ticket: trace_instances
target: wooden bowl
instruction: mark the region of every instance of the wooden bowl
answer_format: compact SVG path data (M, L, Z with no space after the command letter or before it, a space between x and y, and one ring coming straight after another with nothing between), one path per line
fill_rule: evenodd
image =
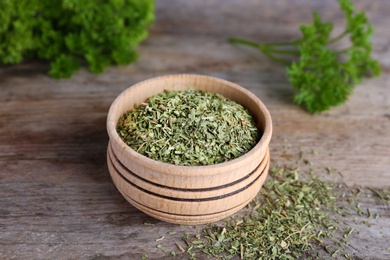
M213 222L224 218L240 210L254 198L260 189L268 173L270 157L268 147L272 134L272 122L270 114L262 102L252 93L236 84L221 79L198 75L170 75L150 79L131 86L120 94L110 107L107 120L107 129L110 140L107 151L108 168L114 183L123 196L134 206L149 215L164 221L181 224L201 224ZM261 139L250 151L240 157L224 163L206 166L180 166L156 161L138 153L129 147L119 136L116 130L117 123L120 117L134 106L165 90L186 90L190 87L199 90L220 94L246 107L252 114L259 128L263 131Z

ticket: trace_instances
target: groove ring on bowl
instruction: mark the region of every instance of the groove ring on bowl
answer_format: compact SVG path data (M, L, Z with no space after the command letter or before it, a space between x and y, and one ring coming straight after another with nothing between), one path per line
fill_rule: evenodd
M225 218L239 211L247 205L252 199L256 197L257 193L256 193L246 201L236 207L224 211L211 214L199 215L180 215L167 213L155 210L145 206L133 200L125 194L121 193L128 202L141 211L157 219L167 222L177 224L184 224L188 225L197 224L202 224L211 223ZM269 164L267 164L265 172L268 172Z
M201 196L198 198L186 198L167 196L167 194L159 194L151 192L138 186L126 179L119 173L117 171L112 163L109 154L108 156L108 166L114 183L120 192L138 203L153 209L158 209L163 212L180 215L182 214L189 215L198 215L200 211L204 214L211 214L217 212L221 212L236 207L242 203L242 201L246 201L260 190L268 171L269 156L265 162L266 166L263 168L257 169L255 173L256 177L252 182L239 189L229 193L218 196L210 197ZM205 192L198 192L202 195Z
M253 171L239 179L224 185L201 188L187 189L172 187L150 181L144 178L130 170L117 159L109 143L108 148L108 161L113 167L115 171L123 177L123 180L141 189L149 191L151 193L159 194L163 196L168 196L185 199L201 199L211 197L223 196L244 188L252 182L258 177L255 173L258 172L262 172L268 162L269 156L269 151L267 150L263 160Z

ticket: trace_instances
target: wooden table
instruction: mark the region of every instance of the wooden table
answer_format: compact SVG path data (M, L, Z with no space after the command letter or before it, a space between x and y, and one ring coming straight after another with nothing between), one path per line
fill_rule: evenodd
M291 163L291 154L316 150L318 154L310 159L318 169L335 168L341 174L327 175L323 169L316 173L327 180L346 184L351 187L362 186L382 188L390 186L390 1L356 1L357 9L366 11L376 29L373 39L375 57L379 59L383 69L382 77L366 80L358 85L347 103L322 114L313 116L292 103L293 90L288 82L284 69L254 50L244 47L233 46L226 42L226 38L233 35L263 41L291 40L299 36L298 24L311 21L311 12L317 9L326 20L335 20L336 30L340 32L343 20L336 1L239 0L217 1L188 1L171 0L157 2L155 25L150 29L150 36L139 48L140 59L132 65L121 67L111 67L102 75L93 75L82 69L69 80L55 80L46 76L48 65L36 62L28 62L16 66L0 67L0 259L62 259L103 259L108 258L139 259L145 254L150 259L167 259L173 249L179 254L175 241L186 247L181 238L184 232L199 233L205 226L179 226L158 221L140 212L125 201L113 185L106 166L106 148L108 140L105 127L106 116L110 104L121 91L134 83L159 75L179 73L196 73L224 78L246 87L258 96L270 110L274 124L274 133L271 145L272 165ZM390 259L390 204L367 195L361 202L363 207L370 207L371 211L380 215L379 219L370 220L370 226L359 227L362 234L352 236L348 251L354 259ZM363 217L351 214L348 221ZM168 254L155 246L160 243ZM163 240L156 242L158 238L165 236ZM180 259L189 257L181 254Z

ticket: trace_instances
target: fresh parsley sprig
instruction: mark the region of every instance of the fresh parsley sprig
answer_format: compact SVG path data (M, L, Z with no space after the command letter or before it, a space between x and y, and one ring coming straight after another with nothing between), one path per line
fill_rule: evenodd
M345 14L346 24L344 31L338 36L331 38L333 27L332 22L323 22L317 12L313 12L313 24L301 24L300 29L302 34L301 38L291 42L269 43L257 43L250 40L230 37L229 42L236 44L242 44L255 47L272 60L287 66L287 72L291 84L297 91L294 97L294 102L304 107L311 113L321 112L343 103L347 100L356 85L366 76L380 76L381 70L379 62L371 57L372 50L371 37L373 33L373 27L369 22L364 12L355 13L352 0L338 0L340 7ZM335 49L333 44L348 36L350 40L350 47L343 49ZM289 56L296 59L288 59Z
M109 64L125 65L135 61L137 57L136 47L148 34L147 28L154 20L154 0L103 0L99 1L91 0L80 1L76 0L0 0L0 64L10 65L19 63L28 58L36 58L50 62L51 67L49 73L54 78L68 78L83 65L87 65L91 73L102 73Z

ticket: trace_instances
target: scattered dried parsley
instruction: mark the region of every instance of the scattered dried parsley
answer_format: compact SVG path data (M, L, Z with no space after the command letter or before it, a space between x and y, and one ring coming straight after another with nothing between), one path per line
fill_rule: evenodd
M332 194L333 186L312 175L309 180L302 180L298 169L280 167L270 170L271 178L264 185L258 196L252 203L252 210L248 216L240 219L229 219L223 227L212 225L204 230L204 234L197 239L190 241L191 247L200 249L209 256L220 256L227 260L237 255L242 259L294 259L300 257L305 252L313 248L312 243L332 236L332 230L337 228L337 223L329 217L325 210L335 206L335 198ZM348 237L353 231L347 231Z
M123 141L136 151L152 159L178 165L210 165L225 162L236 158L244 154L254 147L262 135L248 110L235 102L228 99L219 94L208 93L190 88L186 92L174 91L167 91L152 97L129 111L118 120L117 131Z
M373 193L376 197L385 202L389 202L390 200L390 190L388 189L383 189L381 190L373 188L369 188Z

